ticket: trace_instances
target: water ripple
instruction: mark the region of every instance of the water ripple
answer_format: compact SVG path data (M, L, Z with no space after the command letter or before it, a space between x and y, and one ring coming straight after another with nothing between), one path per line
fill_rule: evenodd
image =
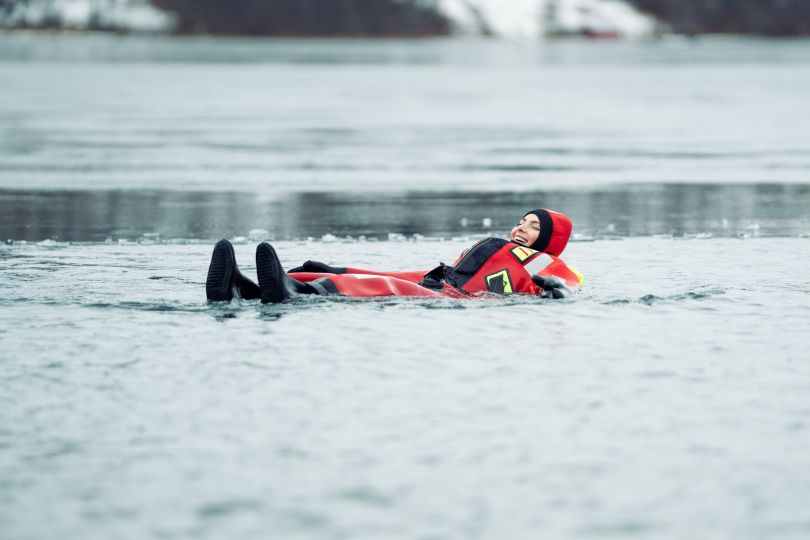
M262 511L265 507L264 501L252 499L231 499L204 504L196 509L197 515L204 519L217 519L230 516L236 514L247 512L252 513Z

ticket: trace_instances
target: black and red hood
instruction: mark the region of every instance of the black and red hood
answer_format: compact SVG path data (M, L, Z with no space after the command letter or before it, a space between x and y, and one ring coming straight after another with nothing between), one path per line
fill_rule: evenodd
M572 224L570 219L564 214L545 209L536 209L528 212L524 215L535 214L539 218L540 224L540 233L538 239L529 247L538 251L544 252L554 256L559 256L564 250L569 240L572 229Z

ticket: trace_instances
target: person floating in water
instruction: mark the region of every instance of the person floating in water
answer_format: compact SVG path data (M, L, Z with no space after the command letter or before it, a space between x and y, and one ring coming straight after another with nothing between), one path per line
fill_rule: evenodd
M257 246L256 255L258 285L241 273L236 262L233 246L226 240L219 241L214 247L206 282L206 293L208 301L229 301L234 298L259 299L264 303L278 303L300 294L339 295L350 297L402 296L415 297L443 297L464 298L484 294L534 294L546 298L564 298L579 290L582 284L582 276L558 257L566 247L572 228L571 221L563 214L544 209L535 209L526 213L511 231L510 239L490 238L481 240L463 252L452 266L442 264L431 270L396 272L367 270L350 267L335 267L312 260L285 273L273 246L264 242Z

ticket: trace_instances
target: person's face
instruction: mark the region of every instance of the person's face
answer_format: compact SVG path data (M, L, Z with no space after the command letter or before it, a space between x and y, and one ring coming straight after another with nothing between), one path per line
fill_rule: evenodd
M540 222L538 216L532 213L530 213L519 220L517 225L511 230L511 241L524 246L531 246L538 239L540 232Z

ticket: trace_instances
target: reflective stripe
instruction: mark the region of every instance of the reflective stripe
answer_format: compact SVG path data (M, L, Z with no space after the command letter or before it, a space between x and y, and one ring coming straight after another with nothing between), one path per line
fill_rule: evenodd
M538 273L552 263L555 260L549 255L544 253L536 257L524 266L524 268L531 276Z

